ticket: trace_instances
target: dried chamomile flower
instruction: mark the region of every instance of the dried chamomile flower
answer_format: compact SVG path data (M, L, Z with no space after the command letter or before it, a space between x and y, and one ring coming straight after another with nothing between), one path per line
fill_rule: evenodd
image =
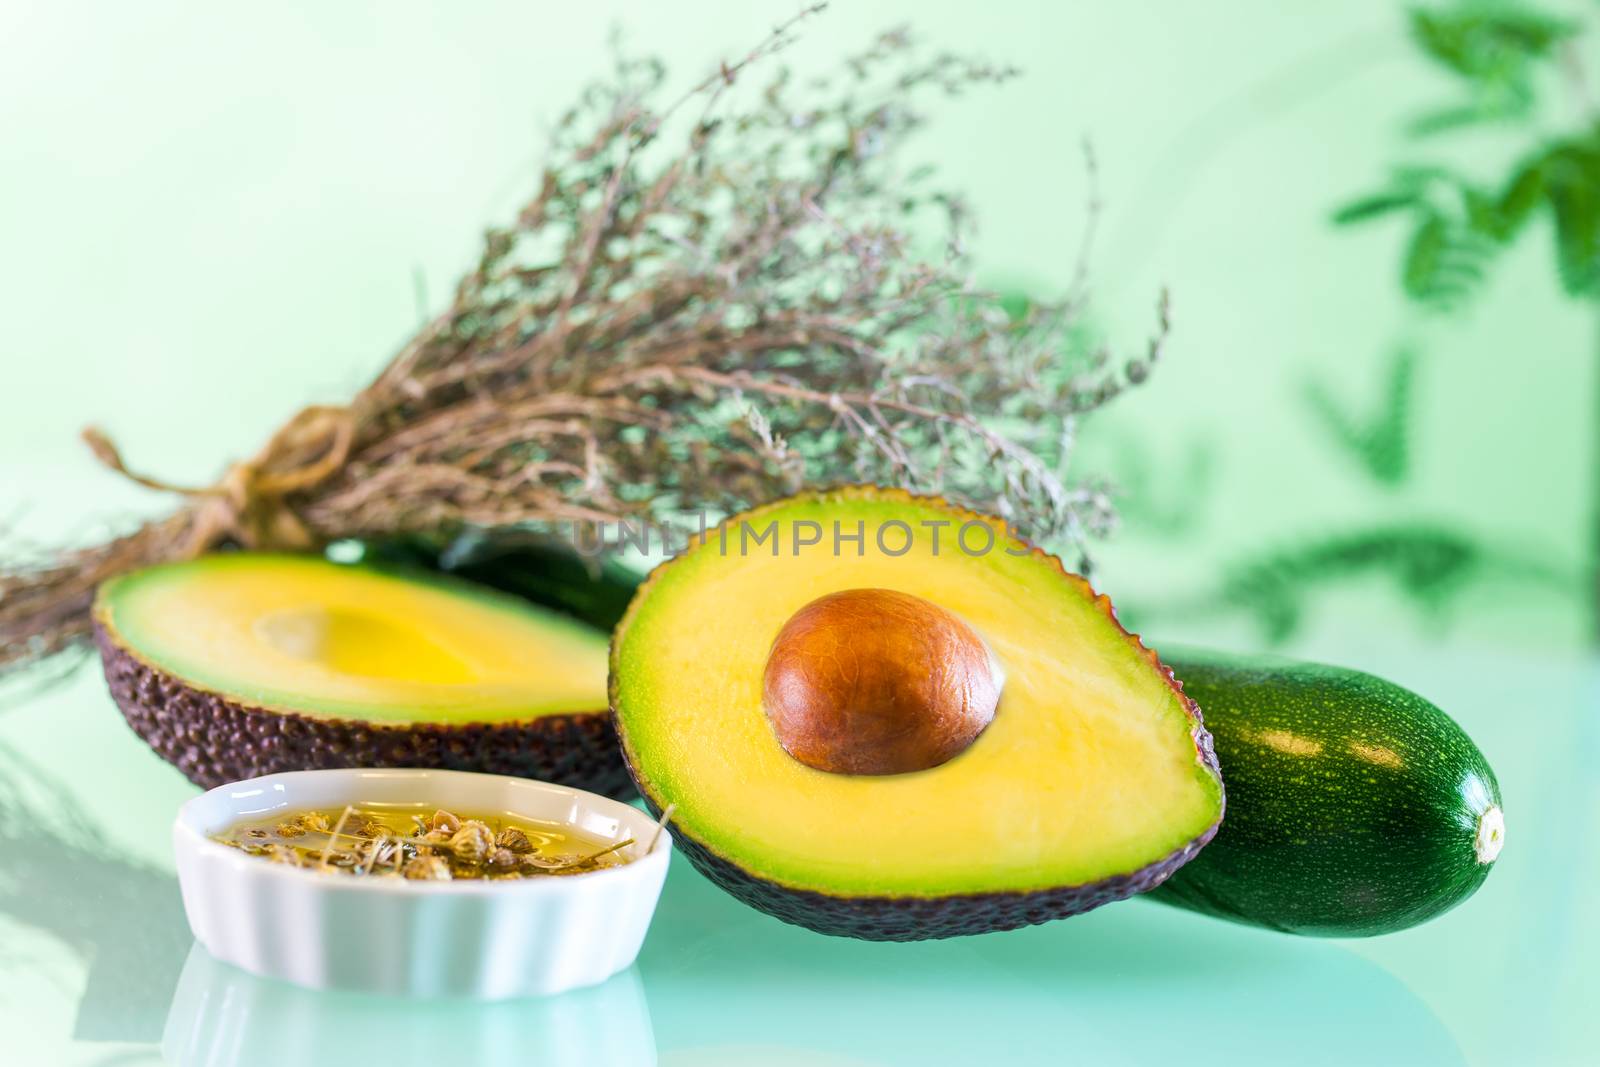
M293 866L303 866L302 854L294 847L278 844L266 845L266 853L272 862L287 864Z
M418 855L404 864L402 873L405 878L413 880L451 880L452 874L448 862L442 857L435 855Z
M385 828L379 823L361 814L350 819L343 833L363 839L374 839L387 832Z
M292 822L283 822L278 824L275 828L276 835L282 838L296 838L304 835L306 831L297 821Z
M462 822L456 815L444 810L439 810L434 813L430 822L431 829L440 830L453 834L461 828Z
M304 831L326 833L330 831L330 825L328 819L323 813L316 811L308 811L298 816L298 823Z
M488 862L491 867L502 870L508 870L514 867L517 862L515 854L507 848L497 848L490 854Z
M419 838L420 842L427 845L448 846L452 840L453 832L443 829L430 830Z
M267 830L260 828L252 828L244 831L244 836L254 839L260 840L265 839L271 836Z
M526 833L521 829L514 827L505 827L496 838L496 843L500 848L509 850L510 852L520 854L532 851L534 846Z
M450 838L449 847L457 858L465 862L478 862L483 860L493 846L494 841L492 832L486 824L475 820L469 820Z

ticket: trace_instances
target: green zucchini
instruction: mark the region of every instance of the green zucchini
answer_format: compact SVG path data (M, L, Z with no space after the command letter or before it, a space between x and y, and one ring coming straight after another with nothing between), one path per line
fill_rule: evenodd
M1277 659L1183 651L1163 657L1202 711L1221 765L1227 808L1216 838L1151 897L1225 919L1306 935L1358 937L1397 931L1431 919L1466 899L1483 883L1505 839L1498 782L1484 757L1460 727L1435 705L1398 685L1355 670Z

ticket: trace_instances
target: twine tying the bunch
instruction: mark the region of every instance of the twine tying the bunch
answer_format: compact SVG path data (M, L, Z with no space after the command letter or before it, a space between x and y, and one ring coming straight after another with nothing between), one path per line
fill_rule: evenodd
M81 436L101 463L140 486L187 497L192 520L183 558L193 558L228 540L251 550L306 551L320 546L321 541L288 502L291 497L315 487L344 468L352 450L357 421L349 407L318 405L305 407L280 428L254 457L232 464L215 484L203 487L182 486L131 471L108 436L96 427L86 427Z

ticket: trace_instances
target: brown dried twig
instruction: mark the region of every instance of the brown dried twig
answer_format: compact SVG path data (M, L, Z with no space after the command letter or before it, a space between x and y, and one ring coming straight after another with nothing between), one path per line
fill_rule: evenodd
M95 587L121 572L226 546L314 551L332 540L631 519L687 524L691 508L721 513L817 484L862 480L930 491L1010 519L1035 538L1075 550L1112 520L1104 489L1065 475L1077 420L1147 374L1166 333L1165 301L1149 355L1119 368L1105 349L1084 352L1075 342L1082 310L1082 266L1067 297L1014 318L969 279L965 205L900 163L905 138L921 125L920 100L1008 78L1012 72L950 54L926 54L903 30L884 34L832 75L801 84L781 67L764 86L744 85L752 67L785 45L807 12L664 108L662 64L623 57L557 124L540 186L510 224L493 230L450 302L346 407L309 407L213 487L178 487L131 471L103 433L85 434L99 459L128 477L185 498L180 510L108 543L0 567L0 673L83 644ZM931 256L921 251L931 221L944 237Z

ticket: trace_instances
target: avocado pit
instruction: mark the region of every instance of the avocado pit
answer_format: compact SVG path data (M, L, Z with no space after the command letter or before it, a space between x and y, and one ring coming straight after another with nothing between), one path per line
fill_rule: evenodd
M1003 684L1000 668L985 641L962 619L925 599L894 590L871 588L839 591L811 601L794 614L781 629L767 657L763 681L763 708L781 745L795 759L818 770L851 775L889 775L923 770L942 764L965 750L992 721Z

